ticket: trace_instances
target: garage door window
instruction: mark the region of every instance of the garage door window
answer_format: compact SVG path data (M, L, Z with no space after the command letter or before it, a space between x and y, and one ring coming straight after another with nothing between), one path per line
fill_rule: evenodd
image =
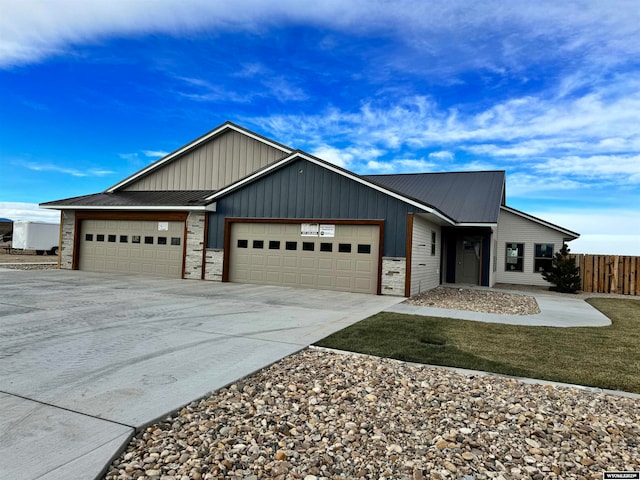
M253 240L253 248L258 249L263 249L264 247L264 241L262 240Z
M358 244L358 248L357 250L359 254L370 254L371 252L371 245L367 244Z
M158 237L157 241L158 245L166 245L167 243L167 237Z
M88 241L93 241L93 234L86 234L85 236L85 240Z
M97 234L96 239L96 241L101 242L103 242L105 238L104 234Z
M172 237L171 240L171 245L175 246L179 246L181 242L179 237Z
M154 238L155 237L149 236L145 236L144 243L147 244L153 244Z
M237 247L240 248L248 248L248 240L244 240L240 239L237 242Z
M126 235L121 235L120 238L120 243L128 243L128 236Z
M340 243L338 251L341 253L351 253L352 249L352 248L351 244Z
M132 237L132 243L134 244L138 244L142 241L141 240L140 236L135 235L133 236Z
M297 250L297 242L289 241L288 240L285 244L285 249L288 250Z
M312 242L303 242L302 247L303 251L314 251L314 243Z
M114 243L115 241L116 243L116 235L108 235L108 242Z
M272 240L273 241L269 241L269 249L272 250L279 250L280 248L280 241L276 241Z
M333 250L333 244L331 243L322 242L320 245L320 251L323 252L332 252Z

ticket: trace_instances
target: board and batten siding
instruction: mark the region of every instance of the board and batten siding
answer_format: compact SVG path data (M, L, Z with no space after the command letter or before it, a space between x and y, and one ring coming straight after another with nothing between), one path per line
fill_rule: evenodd
M535 244L554 244L554 253L561 249L564 241L563 233L512 213L501 209L499 217L497 241L497 263L496 282L501 283L547 286L551 285L543 279L541 274L534 271ZM506 270L506 243L524 243L524 267L522 272L511 272Z
M235 131L228 131L189 151L123 189L127 191L189 190L218 190L235 182L268 165L285 157L287 153Z
M329 220L327 219L361 219L384 220L384 256L393 257L405 257L406 229L407 213L415 211L415 207L306 160L299 159L223 197L216 201L216 212L209 214L209 232L207 249L220 249L224 247L224 218L292 218Z
M411 260L411 286L410 293L412 296L440 285L441 232L440 227L417 215L414 215L413 222L412 237ZM436 233L435 254L432 256L432 232Z

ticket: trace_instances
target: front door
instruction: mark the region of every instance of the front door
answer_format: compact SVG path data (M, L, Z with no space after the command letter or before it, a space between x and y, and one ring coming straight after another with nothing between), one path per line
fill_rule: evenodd
M481 238L476 236L465 236L458 239L457 246L456 279L456 283L460 283L478 285L480 284L480 274L481 244Z

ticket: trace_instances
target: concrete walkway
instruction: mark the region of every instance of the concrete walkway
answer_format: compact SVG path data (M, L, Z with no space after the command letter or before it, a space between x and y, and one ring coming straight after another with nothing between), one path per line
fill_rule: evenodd
M507 290L495 290L504 293L524 294L534 296L542 313L531 315L509 315L495 314L410 305L406 303L400 303L389 307L384 311L407 314L440 317L460 319L481 322L528 326L569 327L599 327L611 325L610 320L598 310L583 300L564 296L516 291L511 292Z
M0 479L23 480L59 480L100 478L114 456L121 451L134 433L181 407L304 348L330 334L395 304L403 298L348 293L188 280L176 280L62 270L0 270Z

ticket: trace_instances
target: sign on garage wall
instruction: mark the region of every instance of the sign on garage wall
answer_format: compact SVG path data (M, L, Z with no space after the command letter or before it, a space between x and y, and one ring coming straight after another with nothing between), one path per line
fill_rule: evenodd
M301 224L301 236L313 236L317 237L319 232L319 224Z
M319 235L322 237L335 237L335 225L329 224L321 224L319 227Z
M301 224L301 236L326 237L335 237L335 225L331 224Z
M168 231L169 229L169 222L158 222L158 231Z

